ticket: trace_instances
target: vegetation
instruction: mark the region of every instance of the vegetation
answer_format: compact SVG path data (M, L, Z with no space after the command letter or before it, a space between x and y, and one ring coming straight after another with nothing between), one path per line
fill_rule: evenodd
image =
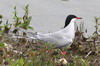
M19 27L25 29L34 29L30 26L29 25L32 18L32 17L27 15L29 15L29 8L28 10L29 5L28 5L24 8L25 12L25 13L23 17L18 17L17 14L16 5L14 8L15 12L14 10L14 18L13 16L14 20L14 27Z
M77 29L75 39L73 43L70 48L64 48L65 51L68 51L68 54L64 55L60 54L60 50L59 49L55 49L51 46L50 48L47 43L41 42L43 41L33 40L31 41L23 37L21 38L13 38L13 34L14 35L18 33L18 35L20 34L19 31L18 29L25 29L25 30L30 29L32 30L33 28L30 26L29 25L31 21L32 17L30 16L29 15L29 11L28 6L29 8L28 4L24 9L25 13L24 16L20 17L17 14L17 9L18 8L14 7L14 20L13 24L10 24L7 19L6 22L3 26L2 21L3 17L4 16L0 15L1 22L0 20L0 66L8 66L6 65L15 66L99 66L100 62L100 33L99 35L100 30L99 29L100 21L98 17L95 17L94 22L96 23L95 27L96 31L93 34L93 35L88 38L86 38L85 39L83 30L84 28L84 24L81 24L79 28L78 26ZM12 27L13 28L19 28L13 30L11 34ZM24 33L26 36L25 32L22 32L24 37ZM88 31L86 30L85 30L86 32ZM50 50L51 49L53 50Z

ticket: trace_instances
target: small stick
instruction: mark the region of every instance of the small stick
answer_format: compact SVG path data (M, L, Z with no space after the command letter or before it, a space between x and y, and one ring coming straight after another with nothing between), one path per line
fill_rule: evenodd
M96 58L93 63L94 63L98 60Z
M86 58L93 52L91 51L84 57Z

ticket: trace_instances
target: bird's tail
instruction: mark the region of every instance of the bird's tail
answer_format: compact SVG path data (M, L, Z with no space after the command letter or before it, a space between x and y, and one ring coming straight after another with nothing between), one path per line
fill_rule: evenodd
M20 28L12 28L14 29L10 29L9 32L10 35L13 35L14 38L25 38L34 39L38 39L36 35L37 35L37 32L33 33L34 32L28 32L27 30ZM17 30L18 34L14 34L13 31L16 30ZM19 34L23 33L21 34L25 33L25 35L24 36Z

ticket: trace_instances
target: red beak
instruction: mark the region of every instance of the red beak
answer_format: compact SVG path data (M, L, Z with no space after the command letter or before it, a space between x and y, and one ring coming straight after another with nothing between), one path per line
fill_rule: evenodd
M80 17L76 17L76 19L83 19Z

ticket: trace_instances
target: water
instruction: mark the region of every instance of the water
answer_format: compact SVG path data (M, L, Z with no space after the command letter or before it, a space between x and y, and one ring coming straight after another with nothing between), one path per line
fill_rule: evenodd
M22 16L24 11L23 12L23 7L28 4L29 4L30 14L32 17L31 26L33 26L35 31L46 33L49 32L54 32L61 29L64 25L64 23L66 16L70 14L74 14L78 16L83 18L82 20L78 21L78 23L82 21L84 21L85 25L85 28L88 29L88 34L94 33L92 32L95 30L94 27L95 24L94 24L93 20L95 16L100 17L100 0L70 0L66 1L58 0L19 0L21 1L15 0L1 0L0 3L0 14L4 15L4 17L8 19L11 22L13 22L12 17L13 19L12 15L13 17L13 13L14 9L13 11L14 6L17 6L17 8L19 16Z

